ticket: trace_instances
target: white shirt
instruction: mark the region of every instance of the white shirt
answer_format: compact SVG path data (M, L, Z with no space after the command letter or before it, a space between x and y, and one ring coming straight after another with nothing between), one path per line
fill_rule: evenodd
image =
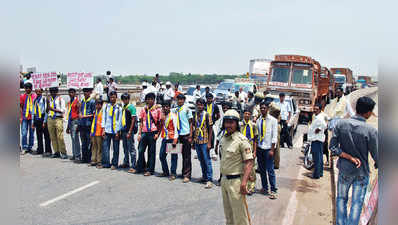
M112 91L116 91L117 87L116 83L114 82L110 83L108 85L108 93L109 95Z
M104 91L103 84L100 82L96 84L95 89L95 93L101 95L103 95Z
M285 99L283 102L284 103L278 102L277 105L279 106L280 110L281 120L288 120L289 112L291 113L292 112L289 102L288 103Z
M247 97L247 93L242 91L243 92L239 92L239 99L241 102L245 102Z
M149 85L146 90L147 90L147 93L151 93L151 92L155 94L156 96L158 91L159 90L155 89L157 88L152 85Z
M338 102L336 97L332 103L333 105L334 103L334 113L332 116L332 118L344 118L348 115L350 117L354 116L355 114L351 106L349 99L346 98L346 96L342 96Z
M60 112L51 111L51 109L48 114L48 117L51 118L51 112L55 112L55 116L59 117L64 115L66 111L66 107L65 100L59 96L56 96L55 101L55 109L61 110L61 114ZM50 101L50 102L49 106L53 106L52 97L48 97ZM66 116L65 117L66 119Z
M327 125L325 121L325 115L321 113L316 116L315 117L311 124L309 128L308 135L308 140L311 141L317 141L324 142L325 140L325 136L324 132L327 127ZM320 129L320 133L319 131L316 135L315 131L316 129Z
M262 149L271 149L272 145L272 144L276 144L278 140L278 123L276 119L268 114L267 115L265 120L266 124L266 131L265 136L263 140L261 140L262 130L262 115L256 122L256 126L258 130L258 147Z
M197 98L198 99L202 98L202 95L200 90L195 89L193 93L193 96L196 102Z
M173 89L173 88L170 87L170 88L165 91L164 96L164 100L172 100L174 97L175 93Z

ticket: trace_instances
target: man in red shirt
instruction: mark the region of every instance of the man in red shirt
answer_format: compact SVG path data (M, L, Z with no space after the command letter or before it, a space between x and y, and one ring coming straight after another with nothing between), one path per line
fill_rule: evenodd
M72 150L73 156L69 160L73 160L78 163L81 157L80 147L80 143L78 134L79 116L79 100L77 96L76 95L76 90L72 88L70 88L68 92L69 93L70 101L68 102L67 109L67 120L68 122L66 132L68 134L70 134L71 138L72 146Z
M32 92L32 83L31 83L26 82L24 86L25 88L25 93L21 95L20 96L20 104L21 120L22 142L22 150L23 150L22 154L31 153L34 142L34 131L32 127L32 120L34 111L34 101L36 98L36 94ZM28 132L29 134L29 140L27 139L28 137Z
M155 105L155 94L151 92L145 96L145 100L147 105L141 110L139 115L140 123L137 139L139 143L139 152L137 164L137 173L141 173L146 169L145 176L150 176L154 174L155 165L156 159L156 141L159 136L160 129L161 109ZM145 161L144 154L147 147L148 147L148 162L146 165Z

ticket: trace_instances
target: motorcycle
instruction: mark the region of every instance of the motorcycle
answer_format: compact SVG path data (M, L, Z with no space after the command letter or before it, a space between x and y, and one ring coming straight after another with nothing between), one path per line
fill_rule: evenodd
M311 170L314 166L314 162L312 157L311 148L311 142L307 140L307 134L304 134L303 141L304 145L303 143L302 151L304 155L303 163L305 168L309 170Z

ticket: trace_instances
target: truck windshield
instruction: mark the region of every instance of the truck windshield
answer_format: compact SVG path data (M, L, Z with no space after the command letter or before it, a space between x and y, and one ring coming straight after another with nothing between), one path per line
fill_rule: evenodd
M272 72L272 77L271 81L278 82L288 83L289 79L289 75L290 69L288 68L273 67Z
M343 76L339 75L336 76L335 74L335 82L338 83L345 83L345 79L346 81L344 74Z
M292 83L299 84L312 84L312 70L306 69L293 69L293 74Z

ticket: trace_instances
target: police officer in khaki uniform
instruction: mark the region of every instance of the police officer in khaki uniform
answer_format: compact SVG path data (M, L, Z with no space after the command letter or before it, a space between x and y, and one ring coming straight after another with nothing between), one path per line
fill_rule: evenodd
M220 149L223 157L221 158L220 167L222 176L221 185L223 199L224 211L227 225L246 225L251 224L246 199L246 195L248 194L247 183L254 164L252 148L248 140L243 134L239 132L239 120L240 118L239 113L234 110L229 110L224 114L223 124L225 128L225 134L220 143Z

